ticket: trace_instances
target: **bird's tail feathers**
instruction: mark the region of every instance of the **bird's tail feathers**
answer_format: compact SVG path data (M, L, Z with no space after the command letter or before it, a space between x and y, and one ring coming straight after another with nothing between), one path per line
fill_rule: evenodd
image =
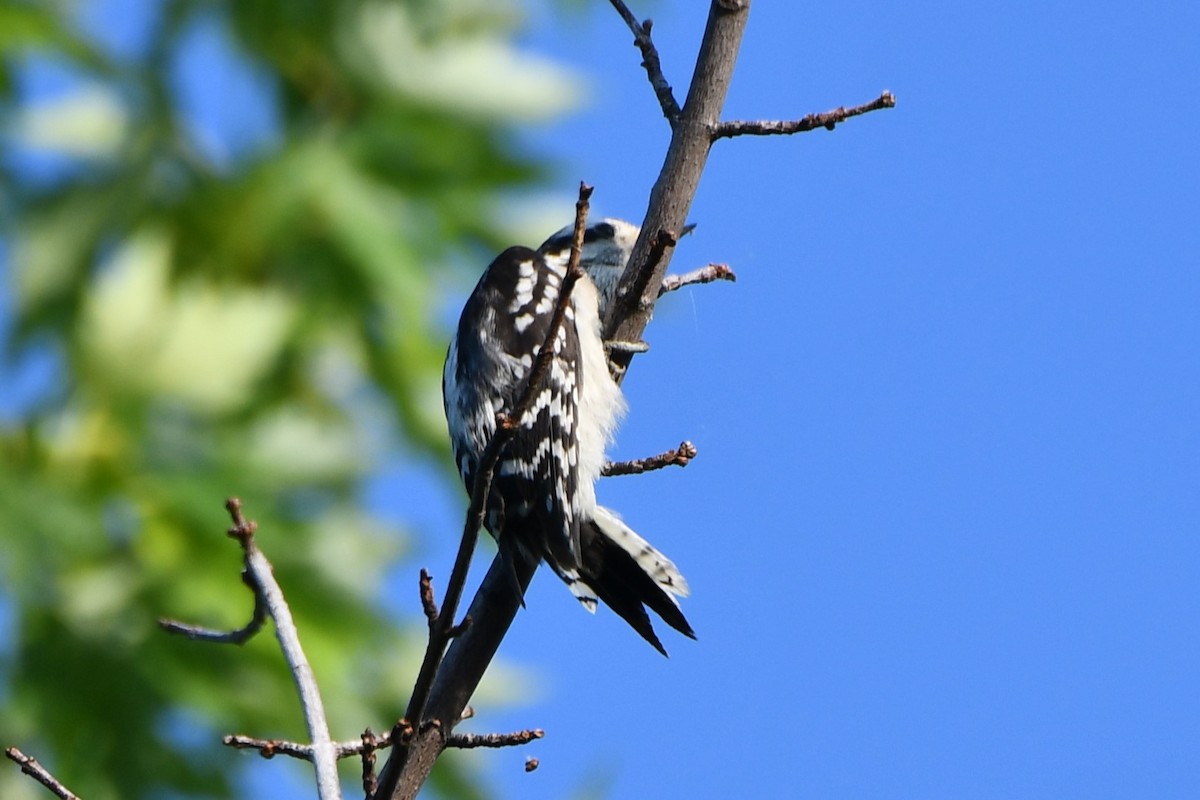
M581 529L581 565L577 575L563 577L571 591L589 611L594 611L597 597L610 607L655 648L666 655L646 612L647 606L674 629L693 639L695 634L682 612L677 598L687 596L689 589L685 579L672 561L629 527L611 510L597 506L592 517Z

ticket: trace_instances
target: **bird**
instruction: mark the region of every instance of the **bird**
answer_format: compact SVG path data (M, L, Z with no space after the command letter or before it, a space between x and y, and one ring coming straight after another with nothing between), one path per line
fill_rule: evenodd
M599 601L607 605L660 653L667 654L651 623L647 608L680 634L696 637L678 602L690 592L687 582L674 563L596 499L595 486L605 462L605 451L627 406L619 386L610 375L601 330L601 313L615 288L637 235L637 225L607 218L586 227L580 263L585 273L576 280L552 345L554 351L543 385L534 388L533 401L500 453L484 515L484 526L497 541L503 558L533 566L545 562L587 610L594 613ZM537 249L514 245L495 258L485 270L463 308L442 369L444 409L457 467L469 494L484 452L496 430L498 413L511 413L523 393L540 349L546 343L567 270L571 243L558 232Z
M640 226L619 218L605 218L586 227L580 264L599 292L599 318L604 321L640 232ZM546 252L569 252L575 227L571 225L559 230L544 241L539 250Z

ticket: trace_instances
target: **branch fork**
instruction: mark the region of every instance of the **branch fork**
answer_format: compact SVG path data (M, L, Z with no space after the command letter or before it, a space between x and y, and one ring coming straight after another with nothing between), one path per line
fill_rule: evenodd
M255 594L255 609L251 621L241 629L224 633L167 619L159 619L159 625L168 632L183 635L195 640L216 643L242 644L260 630L267 615L275 622L276 635L298 691L306 725L312 744L303 746L309 749L316 774L319 800L340 800L341 794L337 773L337 749L330 735L323 704L313 671L304 653L290 609L281 588L275 579L272 566L255 542L256 523L245 518L239 498L230 498L225 504L234 526L227 532L241 544L244 555L243 581Z

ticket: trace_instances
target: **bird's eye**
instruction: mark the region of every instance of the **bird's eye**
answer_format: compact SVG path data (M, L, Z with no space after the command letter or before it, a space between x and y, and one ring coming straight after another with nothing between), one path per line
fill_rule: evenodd
M615 229L612 224L605 222L590 227L586 230L584 239L585 243L592 242L599 240L613 240L615 237Z

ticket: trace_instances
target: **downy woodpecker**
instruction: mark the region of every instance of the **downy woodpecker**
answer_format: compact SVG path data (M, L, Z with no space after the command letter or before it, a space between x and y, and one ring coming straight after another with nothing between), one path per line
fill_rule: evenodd
M587 227L581 262L587 274L576 282L561 326L553 343L554 353L544 384L535 388L534 401L501 454L487 504L484 524L507 558L533 563L544 560L589 612L602 600L665 656L647 613L647 606L678 632L695 637L676 599L688 595L687 583L674 564L608 509L596 503L595 485L605 461L605 449L626 406L620 388L610 376L600 330L602 308L611 298L638 233L637 226L618 220L605 220ZM456 462L469 493L477 466L496 428L496 414L513 410L548 332L568 264L571 231L550 237L537 251L524 247L509 248L489 265L466 303L447 355L443 375L444 404Z

